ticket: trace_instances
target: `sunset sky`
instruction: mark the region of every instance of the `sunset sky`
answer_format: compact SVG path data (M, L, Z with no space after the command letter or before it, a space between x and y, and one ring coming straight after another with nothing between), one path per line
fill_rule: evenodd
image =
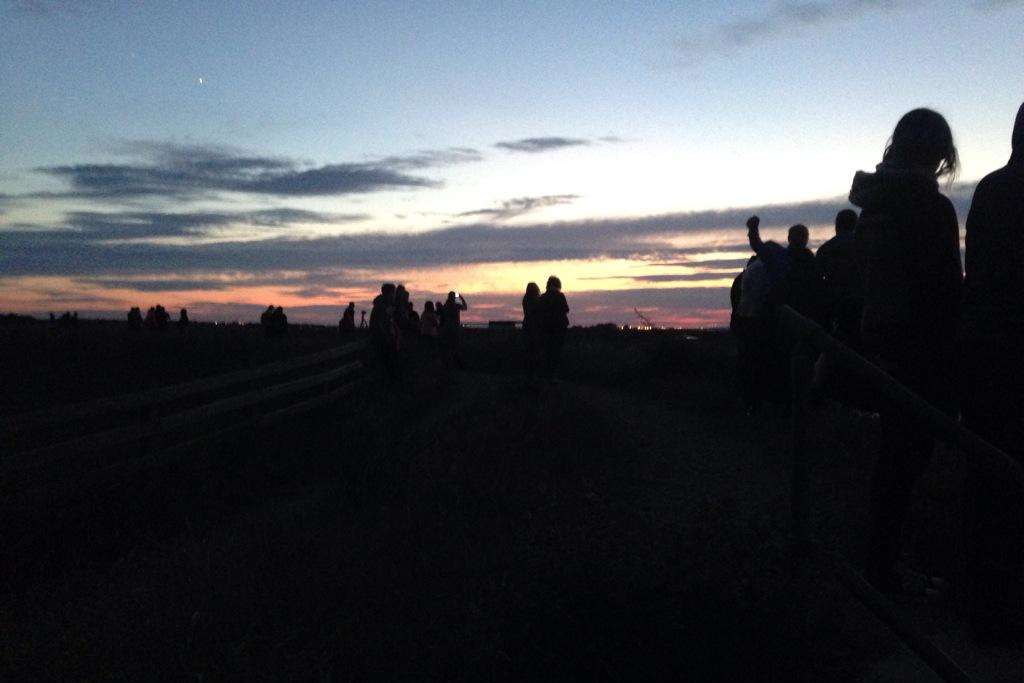
M964 165L952 194L962 221L976 180L1007 161L1013 117L1024 96L1024 1L847 0L840 2L342 2L60 2L0 0L0 312L78 311L85 317L123 317L129 306L187 307L195 320L255 320L268 303L284 306L291 320L334 323L348 300L365 310L382 280L405 283L418 307L454 288L466 294L469 320L514 319L525 283L560 275L576 324L637 322L633 307L663 325L714 325L727 318L728 286L747 256L742 223L751 211L763 214L767 236L778 238L795 221L810 224L815 245L827 236L856 169L873 169L900 114L927 105L948 116Z

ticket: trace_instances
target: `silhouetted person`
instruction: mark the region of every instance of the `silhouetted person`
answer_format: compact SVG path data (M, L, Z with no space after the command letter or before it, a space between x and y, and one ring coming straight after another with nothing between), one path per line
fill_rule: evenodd
M410 301L407 305L407 315L409 328L412 333L417 334L419 333L419 327L420 319L419 315L415 310L414 304Z
M190 325L190 321L187 310L188 309L182 308L179 313L179 318L177 322L178 328L182 330L186 329Z
M526 362L530 371L535 367L536 357L541 347L541 340L543 323L541 309L541 295L539 287L536 282L529 282L522 300L523 318L522 326L525 350L527 354Z
M446 348L449 363L454 362L459 368L463 365L460 351L461 337L461 312L469 309L465 298L453 291L450 291L444 304L441 322L442 339Z
M420 318L420 335L427 339L433 340L437 338L439 333L439 320L435 310L435 304L429 300L425 303L423 312Z
M977 186L966 224L965 275L960 353L963 363L961 409L965 425L1024 464L1024 249L1024 105L1018 112L1012 138L1013 151L1008 165L986 176ZM971 553L971 618L977 636L985 640L1020 641L1024 636L1024 512L1019 487L972 460L968 489L968 542Z
M127 318L129 328L133 330L138 330L142 329L143 322L143 318L139 307L132 307L128 313Z
M366 329L368 325L367 324L366 316L367 310L361 310L361 316L360 320L359 329Z
M397 380L398 373L397 356L399 348L398 333L394 318L395 294L396 289L393 283L384 283L381 288L381 293L373 301L369 323L372 346L384 370L386 378L389 384Z
M731 328L737 339L738 370L741 393L746 411L752 413L758 410L763 399L771 397L767 392L772 387L785 386L781 373L785 365L783 356L777 352L777 346L774 336L774 321L771 303L771 284L765 263L755 254L748 261L743 271L735 280L730 292L734 307L731 323ZM780 391L775 391L777 401L789 399Z
M275 310L273 305L271 305L260 315L260 324L267 339L274 335L273 321Z
M730 330L735 333L736 318L741 297L742 288L743 270L734 278L730 288L730 322L729 326ZM756 256L747 261L749 262L755 258Z
M860 320L863 307L863 284L858 261L855 234L858 218L855 210L845 209L838 213L835 219L835 235L818 248L815 259L824 287L824 320L829 330L854 347L859 347Z
M350 302L344 311L339 323L339 330L344 336L355 331L355 309L354 302Z
M435 301L435 313L438 317L439 324L439 328L443 330L444 322L444 304L440 301Z
M815 260L823 285L822 316L820 323L836 338L856 350L861 350L860 330L863 307L863 281L858 260L856 236L857 214L853 210L845 209L837 213L835 220L835 236L819 247ZM833 396L848 405L866 407L873 410L875 402L864 385L844 368L836 366L833 355L825 353L821 356L816 366L811 392L812 397L820 398L825 387L831 386Z
M150 307L147 311L144 320L144 324L145 328L149 330L156 329L156 311L155 307Z
M775 304L788 304L798 312L814 320L820 320L822 307L822 288L820 276L814 261L814 255L808 248L809 232L805 225L799 224L791 226L788 231L786 248L773 241L762 241L759 231L760 218L753 215L747 222L749 244L757 256L764 262L771 287L771 302Z
M404 285L398 284L395 291L394 312L395 322L401 332L409 332L409 318L408 314L409 308L409 295Z
M561 280L555 276L550 276L547 281L545 291L539 300L539 308L542 324L542 335L545 354L546 370L548 374L553 376L557 371L569 324L568 317L569 307L565 297L561 290Z
M861 329L863 347L894 377L936 407L953 414L956 404L952 372L961 284L958 223L953 205L938 189L938 178L955 174L959 162L949 126L940 113L920 108L901 117L875 173L858 172L853 181L849 201L862 209L856 233L864 286L864 305ZM871 482L872 529L866 570L868 579L883 591L896 592L906 588L897 567L900 551L900 534L910 504L912 489L930 462L934 442L927 432L897 412L882 409L880 451Z
M274 336L282 337L287 335L288 327L288 319L282 307L278 306L274 310L272 318L272 325L274 333Z
M170 321L170 315L162 305L159 304L154 307L154 329L161 331L166 330Z

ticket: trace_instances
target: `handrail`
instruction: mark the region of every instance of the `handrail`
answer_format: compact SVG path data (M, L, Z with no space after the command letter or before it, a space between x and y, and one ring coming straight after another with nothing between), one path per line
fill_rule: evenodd
M203 393L214 391L238 384L255 381L329 361L340 359L361 351L365 345L362 341L349 344L293 359L263 365L253 369L246 369L168 386L160 387L132 394L71 404L53 409L44 409L15 415L0 419L0 431L10 436L33 429L38 429L114 412L136 411Z
M898 410L917 420L937 438L970 454L982 458L1016 480L1024 490L1024 467L1014 459L914 393L876 365L870 362L831 336L819 325L803 316L789 306L783 305L778 308L777 319L784 330L793 333L797 341L807 344L819 352L830 354L848 369L858 374L866 380Z
M791 349L792 435L791 508L794 527L794 551L801 554L811 547L829 558L840 581L904 643L944 680L953 683L970 682L970 678L950 657L898 614L892 602L861 576L845 558L811 538L808 528L809 481L805 449L806 422L804 408L806 393L803 383L806 359L804 353L808 347L820 353L827 353L846 368L863 378L898 411L917 421L936 438L958 447L970 455L980 458L1004 474L1010 476L1024 489L1024 468L1015 460L930 404L884 371L831 336L820 326L785 304L776 311L777 322L786 339L793 344Z

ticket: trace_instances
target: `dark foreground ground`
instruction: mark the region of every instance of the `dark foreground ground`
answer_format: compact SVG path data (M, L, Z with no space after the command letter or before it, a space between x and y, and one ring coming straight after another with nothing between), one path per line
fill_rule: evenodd
M174 457L112 458L110 466L75 477L72 495L55 500L46 491L62 477L59 468L30 491L3 492L24 502L7 526L0 624L0 677L5 680L82 679L300 680L540 678L821 681L938 680L816 562L793 563L788 554L787 421L777 412L760 419L742 418L732 392L731 347L725 335L578 333L569 342L562 379L551 383L526 378L514 338L480 332L466 337L466 370L449 374L427 350L411 355L408 378L395 393L371 387L354 399L276 431ZM962 552L958 542L962 459L941 450L920 490L907 541L915 562L952 578L954 592L943 605L902 604L901 611L980 680L1021 681L1024 675L1021 650L976 648L962 626ZM811 440L816 534L852 557L863 535L875 420L835 406L815 412ZM234 361L314 350L337 340L326 332L292 335L291 348L277 349L234 329ZM214 359L227 338L209 329L196 357ZM166 360L185 357L165 338ZM202 374L217 364L187 360ZM93 386L73 389L84 394L110 393Z

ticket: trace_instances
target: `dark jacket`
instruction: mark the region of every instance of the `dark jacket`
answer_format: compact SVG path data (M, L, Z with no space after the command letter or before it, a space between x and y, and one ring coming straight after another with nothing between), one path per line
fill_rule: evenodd
M523 330L534 331L538 327L539 323L538 319L539 315L540 299L540 295L524 295L522 300L523 318Z
M1014 152L1007 166L986 176L977 186L966 224L965 278L963 305L964 334L969 336L1013 338L1019 344L1024 338L1024 107L1022 107L1014 131Z
M546 333L557 333L566 330L569 325L568 316L569 308L563 292L551 290L542 294L539 301L542 320L542 327Z
M959 228L954 206L939 192L936 178L924 174L880 165L876 173L857 172L850 193L850 202L862 208L856 235L864 289L862 332L865 348L896 363L933 364L951 355L955 340L962 280L959 247Z
M373 301L369 324L372 342L382 349L390 349L397 348L397 332L393 315L393 307L388 303L383 295L378 295Z
M781 302L790 305L793 309L807 317L818 322L822 322L823 304L823 284L812 252L808 249L797 249L792 247L788 250L789 258L789 267L783 285L783 289L781 293Z
M830 304L843 299L852 298L861 299L862 279L856 253L856 239L853 230L837 234L819 247L815 256L815 260L823 281L827 298Z

